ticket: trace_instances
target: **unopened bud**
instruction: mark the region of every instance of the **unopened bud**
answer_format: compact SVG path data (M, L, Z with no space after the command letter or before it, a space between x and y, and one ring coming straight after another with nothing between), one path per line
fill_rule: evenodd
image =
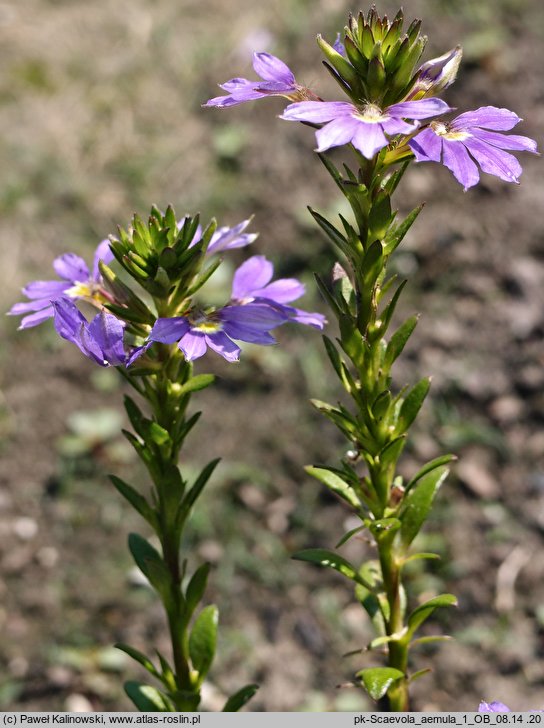
M449 86L455 81L462 56L462 48L458 46L439 57L432 59L421 66L418 72L417 80L408 97L411 101L427 97L436 96Z

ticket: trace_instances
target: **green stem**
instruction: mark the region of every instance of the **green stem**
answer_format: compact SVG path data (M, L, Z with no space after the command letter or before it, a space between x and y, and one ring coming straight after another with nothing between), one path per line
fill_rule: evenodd
M400 634L404 628L401 595L401 581L400 568L396 560L391 543L378 541L378 546L383 582L389 606L389 619L386 625L386 632L388 636ZM399 670L406 676L395 682L388 692L389 709L395 712L399 711L403 712L409 711L409 702L408 683L406 678L408 657L408 644L402 639L388 642L388 666Z

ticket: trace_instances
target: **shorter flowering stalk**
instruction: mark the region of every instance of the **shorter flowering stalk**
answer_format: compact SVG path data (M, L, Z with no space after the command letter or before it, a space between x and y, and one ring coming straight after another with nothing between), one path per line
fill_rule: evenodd
M207 306L204 286L222 262L216 254L251 244L257 235L246 232L249 219L232 228L217 228L214 221L203 230L197 217L187 216L179 221L171 207L164 213L153 207L147 225L136 215L130 227L97 247L92 275L81 258L70 253L55 260L54 267L62 280L30 283L24 290L30 302L15 305L10 314L25 314L21 328L33 327L51 317L58 335L76 345L84 355L99 366L115 366L144 403L125 396L125 408L133 430L123 432L148 470L149 490L146 494L112 474L112 484L150 526L160 549L138 533L129 535L129 547L135 562L163 603L171 641L172 659L157 652L158 662L125 643L116 645L144 667L158 683L158 687L129 680L124 689L140 711L196 711L200 705L202 685L212 665L217 643L218 611L215 605L202 606L211 564L202 564L189 576L190 554L181 555L182 535L196 503L220 459L210 461L190 485L178 465L184 442L201 415L187 411L194 393L212 384L213 374L193 374L193 361L201 357L209 347L228 361L237 361L241 352L236 340L265 345L276 344L272 329L291 321L323 329L324 317L289 305L305 292L297 279L273 279L273 265L262 256L253 256L240 266L234 276L231 299L222 307ZM258 686L248 684L228 699L223 710L237 712L254 694ZM90 322L75 304L80 301L100 308ZM109 264L116 260L132 280L132 286L123 281Z

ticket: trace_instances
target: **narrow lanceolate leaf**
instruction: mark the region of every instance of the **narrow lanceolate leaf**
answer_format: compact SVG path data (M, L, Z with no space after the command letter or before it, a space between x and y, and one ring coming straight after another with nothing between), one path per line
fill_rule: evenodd
M384 336L389 326L393 315L393 314L403 289L407 282L406 278L400 283L390 301L384 309L380 317L381 319L380 333Z
M381 667L377 668L368 668L360 671L357 674L368 693L374 700L379 700L385 695L394 682L404 677L404 673L394 668Z
M446 465L453 461L457 460L457 456L452 454L446 454L426 463L407 484L405 490L406 494L424 475L441 466Z
M191 508L201 493L216 467L221 460L218 458L207 464L198 477L192 487L186 495L180 507L180 518L184 518L189 512Z
M339 540L335 547L335 548L339 548L343 545L349 540L356 535L367 528L363 525L350 530Z
M174 707L168 699L162 692L151 686L134 681L130 681L124 684L125 692L140 712L174 712Z
M406 550L420 530L427 518L437 492L450 471L443 466L430 472L423 476L404 498L399 517L401 524L400 535L402 544Z
M170 598L170 589L171 579L168 571L159 553L146 539L135 533L130 533L128 540L129 549L138 567L151 584L159 593L163 599L168 601Z
M411 683L420 678L432 672L432 668L424 668L410 675L408 682Z
M201 600L204 594L210 569L210 563L204 563L196 570L189 583L186 592L186 611L185 618L187 622L196 608L196 607Z
M218 608L214 605L209 605L200 612L193 625L189 638L189 653L194 669L199 673L200 681L204 679L209 670L215 654L217 638L218 616Z
M339 555L325 549L306 549L293 554L292 558L296 560L306 561L323 566L329 567L337 571L351 580L363 586L370 591L374 591L372 585L364 580L358 573L354 566L348 561Z
M390 255L398 246L416 219L423 208L424 202L408 214L406 218L387 235L385 241L385 251L387 255Z
M351 486L347 483L338 475L325 467L315 466L306 466L305 469L308 474L314 477L328 487L334 493L344 500L357 510L361 510L361 503Z
M131 486L121 479L114 475L109 475L111 482L118 491L152 527L156 532L158 528L158 521L157 514L147 500Z
M437 608L442 607L457 606L457 600L455 596L451 594L442 594L427 601L419 606L412 612L408 618L408 635L411 637L419 627Z
M126 653L147 670L150 674L159 679L163 678L155 667L150 659L140 651L130 646L123 643L116 643L114 647Z
M250 684L245 686L230 697L223 708L222 712L238 712L255 694L260 686L254 684Z
M397 426L398 435L406 432L416 417L428 393L431 382L431 378L424 378L414 386L406 396L401 406Z
M192 377L186 382L175 392L179 397L190 393L204 389L213 383L215 379L215 375L211 374L200 374Z
M384 361L384 367L388 372L394 362L403 350L408 340L416 326L418 321L418 316L414 315L407 319L395 332L387 345Z
M324 231L329 239L342 253L348 260L351 260L353 255L347 240L328 220L310 207L308 207L309 211L323 231Z

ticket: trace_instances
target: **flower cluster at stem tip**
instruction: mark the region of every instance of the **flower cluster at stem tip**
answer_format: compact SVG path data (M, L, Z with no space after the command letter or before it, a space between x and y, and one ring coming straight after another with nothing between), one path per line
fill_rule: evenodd
M53 260L53 268L62 280L32 281L21 290L29 300L14 305L8 313L12 315L24 315L19 329L32 328L53 317L55 330L63 338L75 344L85 356L101 366L131 365L155 343L171 344L176 343L188 362L199 358L210 348L229 361L238 361L241 350L234 340L263 345L276 344L271 330L292 320L321 330L326 319L322 314L305 311L289 305L304 294L305 286L295 278L273 280L274 265L263 256L255 255L243 262L234 273L230 301L222 307L208 307L194 301L182 316L156 317L142 345L126 345L127 322L107 310L109 304L119 304L100 271L100 266L111 262L114 257L108 240L103 240L96 248L92 275L84 260L74 253L67 253ZM222 226L213 233L206 250L206 256L250 245L258 235L245 232L250 220L246 220L232 228ZM78 300L100 310L89 323L76 305ZM199 224L195 229L189 249L196 245L204 234ZM185 218L177 223L180 231L189 218Z
M520 117L507 109L487 106L463 113L451 120L445 120L444 115L454 110L436 96L454 83L462 55L460 46L417 67L412 76L407 58L408 75L403 77L404 86L397 80L402 71L402 60L391 59L391 55L403 56L394 44L395 34L389 31L381 41L380 55L365 60L353 40L357 21L350 15L350 26L346 27L344 43L339 33L334 45L330 45L319 35L318 42L327 59L325 64L342 88L350 97L350 101L325 101L310 89L297 83L291 69L279 59L269 53L254 53L253 67L263 81L234 78L220 86L227 94L209 100L203 106L225 108L270 96L283 96L291 102L280 117L285 120L302 122L316 126L317 153L331 148L350 144L367 159L373 159L383 150L394 152L396 159L415 158L416 162L438 162L446 166L465 190L479 183L480 176L478 168L505 181L517 183L522 170L518 161L509 151L537 152L536 142L525 136L504 134L521 121ZM412 46L420 56L424 46L424 39L419 38L415 32ZM391 79L392 92L387 86L388 60L395 71ZM388 28L402 27L402 13L400 12ZM409 30L402 42L413 41Z

